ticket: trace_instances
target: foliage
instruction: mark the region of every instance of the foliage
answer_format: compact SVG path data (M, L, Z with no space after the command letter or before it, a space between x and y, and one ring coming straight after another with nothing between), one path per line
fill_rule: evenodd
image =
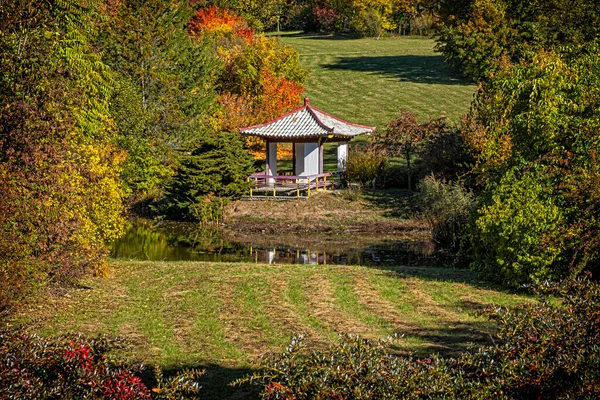
M216 106L215 82L219 67L207 41L190 39L185 25L194 13L187 1L152 0L148 1L121 1L108 11L101 26L102 32L97 41L102 52L104 61L118 74L116 90L113 95L111 111L119 131L118 145L129 154L122 174L128 194L137 199L160 194L178 163L178 151L186 146L198 135L215 130L217 123L213 116Z
M413 167L411 163L412 159L420 152L427 138L437 132L445 129L445 120L441 118L436 119L432 119L428 122L423 123L419 123L415 114L408 112L401 112L398 118L388 123L386 129L375 134L373 138L373 142L376 146L385 151L391 156L403 156L406 162L407 168L408 189L412 189L412 183Z
M530 61L535 54L543 49L556 50L572 45L581 46L598 39L600 32L600 5L594 0L579 0L572 2L560 0L467 0L458 2L449 0L441 2L440 11L443 21L438 39L438 47L448 62L469 77L475 80L490 79L503 63L518 63L522 61Z
M469 151L467 145L460 129L447 124L442 120L437 120L444 124L428 134L419 153L419 157L418 164L415 168L420 176L434 175L435 177L450 181L464 178L472 168L474 163L473 157Z
M432 229L433 240L438 244L458 251L462 231L467 224L470 215L475 205L475 199L473 194L465 189L461 182L447 182L432 175L425 178L419 185L418 202L423 214L424 218Z
M263 387L262 399L323 399L327 398L384 399L460 398L471 399L560 398L596 398L600 393L597 383L600 378L600 348L597 344L600 339L600 286L588 279L578 279L556 284L548 283L538 288L541 302L520 306L512 309L490 306L482 314L498 323L499 330L495 338L495 344L471 349L456 359L445 359L437 356L421 359L392 355L386 348L386 341L373 342L355 337L342 336L339 343L324 350L307 353L302 342L302 335L296 337L281 355L270 355L260 360L260 371L235 382L235 384L252 383Z
M124 156L114 148L115 135L109 110L113 74L100 60L91 43L95 33L93 21L97 14L95 1L84 7L73 1L49 2L39 4L23 1L2 3L2 20L0 24L0 46L3 50L0 68L0 194L0 310L19 300L33 289L48 282L62 282L74 279L88 269L103 275L105 271L104 259L106 242L119 236L122 229L122 194L119 181L120 165Z
M285 17L288 9L294 2L285 0L195 0L190 1L203 9L206 9L215 6L225 9L231 10L236 14L240 16L255 30L260 31L279 30L281 19Z
M501 69L493 80L485 84L479 92L472 112L465 125L463 135L476 160L474 172L484 191L472 238L474 253L482 258L475 266L513 284L577 273L583 270L597 271L599 262L598 242L592 238L597 231L599 218L597 157L599 144L597 132L600 126L599 105L600 59L596 43L580 49L571 49L569 55L543 52L534 57L532 63Z
M167 189L166 202L167 213L176 218L198 220L204 222L217 222L221 219L223 207L232 198L244 194L248 188L247 177L253 170L253 160L244 149L240 140L235 133L222 133L215 136L209 136L198 139L192 150L181 157L181 165Z
M216 88L220 95L219 102L222 108L219 118L220 130L232 132L241 127L261 123L276 118L299 105L307 72L300 67L298 53L290 47L281 45L276 38L253 34L252 30L248 30L243 20L238 16L226 10L213 7L199 10L189 23L190 33L195 39L209 35L216 43L215 55L222 61L224 67L218 78ZM255 155L264 154L264 142L255 138L247 138L246 145Z
M434 23L434 17L437 7L437 2L426 0L354 0L350 1L340 0L309 0L307 1L288 1L285 14L289 17L284 20L284 28L289 29L302 29L307 32L318 31L330 33L339 32L356 34L362 36L379 37L387 32L395 32L399 34L428 34Z
M457 360L456 365L464 372L467 379L477 382L483 380L490 398L496 393L501 393L507 398L597 398L600 394L600 389L597 384L600 378L599 346L600 324L600 285L586 277L569 279L556 283L544 283L534 288L541 301L513 309L489 306L483 314L498 323L497 344L488 348L473 350Z
M336 10L328 7L327 2L322 6L316 6L313 11L314 15L314 19L318 29L324 32L333 32L337 21L338 17Z
M546 184L540 181L537 171L531 171L521 174L515 171L510 171L502 179L498 186L493 189L491 200L484 203L477 212L476 227L474 267L487 272L491 276L502 279L505 284L517 286L521 283L561 277L567 273L566 267L560 268L557 264L561 261L562 243L557 244L553 236L564 222L564 215L544 188Z
M188 23L188 28L191 36L197 38L205 35L209 35L215 39L223 39L229 36L237 36L247 41L251 41L253 37L253 30L248 27L245 20L239 16L231 12L226 9L222 9L215 6L211 6L204 9L199 10Z
M345 179L350 183L358 183L363 187L371 186L374 190L377 181L381 176L385 170L387 165L387 156L380 150L373 146L367 146L363 148L354 148L348 155L345 166Z
M158 385L150 391L140 377L143 368L130 366L130 361L113 355L113 351L125 348L127 344L122 339L103 336L89 338L79 334L70 334L47 338L32 334L20 329L3 329L0 333L0 352L4 355L0 361L0 396L7 399L37 398L52 399L56 398L119 399L183 399L190 395L198 393L199 387L195 380L204 372L195 370L184 371L170 378L165 379L160 368L155 368L155 379Z

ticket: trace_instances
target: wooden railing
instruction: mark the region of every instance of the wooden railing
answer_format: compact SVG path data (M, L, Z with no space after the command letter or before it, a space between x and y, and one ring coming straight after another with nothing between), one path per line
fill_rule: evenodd
M253 174L248 177L248 181L251 183L250 192L250 197L253 197L258 191L263 192L267 195L277 196L277 193L288 195L295 193L297 197L300 197L301 193L305 192L307 196L311 196L311 190L318 192L320 190L326 190L329 188L333 188L334 184L333 173L328 173L302 176L284 175L267 175L263 172Z

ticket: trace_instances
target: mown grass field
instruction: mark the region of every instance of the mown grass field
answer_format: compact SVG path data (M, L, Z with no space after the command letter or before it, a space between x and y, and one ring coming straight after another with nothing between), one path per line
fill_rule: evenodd
M190 367L207 368L202 398L245 398L250 395L247 388L229 388L226 383L251 371L258 356L266 351L281 351L294 332L306 332L308 343L315 347L336 341L338 331L376 339L396 333L406 335L396 343L394 350L402 353L415 352L420 356L434 352L448 354L462 350L471 342L484 342L494 326L470 313L490 302L506 305L520 303L529 299L493 289L478 281L466 270L396 267L385 269L376 269L357 266L301 265L271 265L238 263L138 262L111 261L112 273L108 279L90 278L64 296L46 297L21 310L15 320L47 335L72 331L92 334L107 333L125 336L134 342L133 354L146 363L159 363L169 370Z
M309 70L310 74L306 86L306 94L314 106L353 122L382 128L397 116L399 108L415 113L421 118L444 115L457 122L469 109L475 90L475 85L460 78L445 65L440 54L434 52L434 39L421 37L373 38L354 39L338 36L291 34L281 34L281 41L293 47L299 52L301 66Z

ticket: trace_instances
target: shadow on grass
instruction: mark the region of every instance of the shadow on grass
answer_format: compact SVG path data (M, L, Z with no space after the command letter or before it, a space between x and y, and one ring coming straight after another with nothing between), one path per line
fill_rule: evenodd
M490 334L494 331L495 325L488 321L474 321L472 322L464 322L451 326L432 329L412 329L407 332L398 332L408 339L415 339L425 342L423 345L416 346L412 352L417 358L427 357L433 354L438 354L444 357L456 357L463 353L472 346L481 346L493 344ZM407 354L406 347L392 344L390 348L392 352L400 354Z
M397 56L371 56L349 57L340 57L336 63L323 65L326 68L332 70L347 70L364 72L376 74L386 75L392 78L418 83L452 85L464 85L469 83L453 72L444 64L443 58L439 55L399 55Z
M205 370L205 374L200 377L198 381L201 388L197 398L205 400L215 400L228 399L232 400L251 399L259 399L260 388L255 386L247 385L231 387L230 383L247 375L253 374L254 370L248 367L241 367L237 368L211 363L208 364L180 365L163 367L164 376L167 378L185 370L190 369ZM155 387L155 382L151 377L151 370L149 370L144 379L147 385L151 387Z
M433 262L444 259L451 260L454 256L450 254L444 256L443 252L438 251L429 257L429 261L424 261L419 265L417 261L410 265L401 265L391 266L381 265L371 267L373 268L386 271L400 279L408 277L413 277L428 281L438 281L467 284L479 289L491 290L508 294L525 295L525 296L532 294L525 289L514 289L503 286L501 284L489 281L484 278L477 272L466 267L462 268L457 268L450 263L446 264L439 262L437 266L432 265Z
M333 34L313 32L280 32L278 33L270 33L269 37L270 36L274 36L290 38L296 38L310 40L351 40L360 39L359 35L353 34L345 34L341 33Z
M406 189L386 189L388 190L368 191L363 193L361 197L369 202L372 207L386 210L390 210L385 215L386 217L397 218L412 218L417 212L417 208L416 199L413 192Z

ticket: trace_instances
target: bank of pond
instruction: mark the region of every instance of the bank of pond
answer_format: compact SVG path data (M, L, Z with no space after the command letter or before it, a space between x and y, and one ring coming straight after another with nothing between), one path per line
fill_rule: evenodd
M425 232L415 232L377 235L356 233L309 233L305 232L281 234L264 232L254 233L244 233L227 230L226 228L204 228L195 223L144 220L138 219L131 222L122 237L114 242L111 247L111 258L126 260L234 262L280 264L328 264L373 266L384 265L415 265L424 266L439 262L442 255L435 251L435 246Z

